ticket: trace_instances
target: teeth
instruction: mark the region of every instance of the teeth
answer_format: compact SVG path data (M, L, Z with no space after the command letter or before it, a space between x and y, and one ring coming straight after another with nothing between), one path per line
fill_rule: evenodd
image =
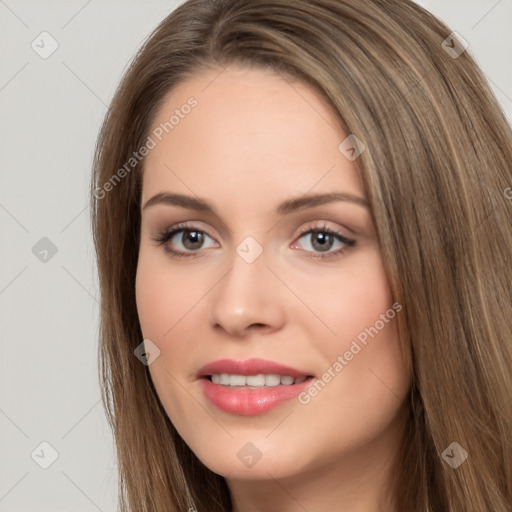
M279 385L281 383L281 379L279 375L270 374L265 376L265 385L271 387Z
M291 385L303 382L306 378L305 376L297 378L289 376L282 376L274 374L262 374L245 376L233 374L226 374L215 374L211 375L211 380L214 384L218 384L226 386L235 387L249 386L254 387L274 387L280 385Z
M265 376L260 374L261 375L247 376L245 377L246 385L251 386L261 387L266 385L266 380Z
M230 375L229 378L229 385L232 386L242 386L246 385L246 379L244 376L240 375Z

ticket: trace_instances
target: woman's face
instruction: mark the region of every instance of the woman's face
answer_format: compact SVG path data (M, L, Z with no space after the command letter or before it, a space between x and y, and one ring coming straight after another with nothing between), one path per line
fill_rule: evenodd
M392 298L365 192L349 150L350 140L338 148L349 134L343 133L327 103L307 86L264 70L232 67L200 73L171 91L151 128L143 178L141 240L136 283L136 298L141 326L150 360L149 370L161 402L180 435L207 468L233 479L283 478L345 464L351 470L385 460L397 449L400 413L410 382L400 354L396 319L402 307ZM163 243L154 241L173 229L175 233Z

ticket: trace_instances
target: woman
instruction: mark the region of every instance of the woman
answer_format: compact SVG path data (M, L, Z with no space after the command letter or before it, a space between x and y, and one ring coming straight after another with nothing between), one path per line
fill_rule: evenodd
M124 76L99 135L92 184L92 218L102 297L100 356L103 399L117 445L122 511L321 511L512 511L512 289L510 275L512 236L510 189L512 182L512 134L501 109L465 45L443 23L412 2L393 0L222 0L188 0L167 17L145 43Z

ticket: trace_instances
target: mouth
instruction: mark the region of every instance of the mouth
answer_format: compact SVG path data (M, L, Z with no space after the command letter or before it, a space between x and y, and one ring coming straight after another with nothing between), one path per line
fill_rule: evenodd
M222 411L227 413L246 416L262 414L284 404L301 393L315 379L313 375L275 362L258 359L250 359L245 361L225 360L216 361L205 366L197 374L205 397L215 406Z

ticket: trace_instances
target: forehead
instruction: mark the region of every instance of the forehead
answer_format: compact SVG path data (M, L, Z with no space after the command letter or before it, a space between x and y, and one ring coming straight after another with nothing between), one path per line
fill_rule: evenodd
M363 195L362 184L354 164L339 151L338 146L345 138L334 111L323 97L306 84L264 69L231 66L226 69L214 69L203 71L181 83L169 93L153 121L150 134L156 145L145 158L144 167L143 198L158 192L163 188L191 192L207 197L210 192L222 189L233 194L225 196L247 200L266 189L265 197L276 201L283 196L303 194L314 187L317 193L342 188L345 192Z

